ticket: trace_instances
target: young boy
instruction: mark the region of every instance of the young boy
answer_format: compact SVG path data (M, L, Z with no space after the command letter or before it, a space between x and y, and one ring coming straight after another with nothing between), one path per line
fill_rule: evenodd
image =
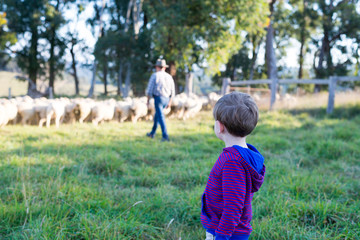
M258 109L253 99L247 94L236 92L232 92L219 99L214 108L213 113L215 120L214 130L217 137L225 143L225 147L216 162L211 171L202 199L201 221L203 226L206 230L206 240L243 240L248 239L251 233L252 229L250 222L252 218L252 208L251 203L254 192L258 191L264 180L265 168L263 156L257 150L254 146L246 143L246 136L252 132L257 124L258 118Z

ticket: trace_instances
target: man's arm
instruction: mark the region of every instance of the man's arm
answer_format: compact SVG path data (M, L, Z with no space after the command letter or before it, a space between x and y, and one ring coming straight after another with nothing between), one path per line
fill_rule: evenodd
M152 74L149 80L146 92L147 98L148 96L148 102L149 100L152 96L154 91L155 83L156 75L154 74Z
M241 215L242 215L244 205L246 190L246 174L244 169L238 161L230 159L223 165L222 176L222 184L223 198L224 204L223 211L218 227L216 230L216 240L228 240L232 235L236 226L239 224Z

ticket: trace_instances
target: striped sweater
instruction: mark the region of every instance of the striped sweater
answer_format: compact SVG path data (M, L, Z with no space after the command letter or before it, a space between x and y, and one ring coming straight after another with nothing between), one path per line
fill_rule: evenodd
M202 198L201 220L202 224L206 230L216 236L216 240L230 240L243 239L249 236L252 230L250 222L252 218L252 208L251 203L254 192L258 191L264 181L265 169L264 164L260 174L248 163L235 147L224 148L218 159L212 169ZM256 156L261 156L256 150Z

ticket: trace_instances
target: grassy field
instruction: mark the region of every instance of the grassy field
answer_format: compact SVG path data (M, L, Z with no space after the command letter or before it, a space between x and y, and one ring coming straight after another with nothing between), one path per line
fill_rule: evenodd
M34 126L7 126L0 131L0 239L134 239L195 240L204 239L205 233L200 223L200 199L210 171L224 144L213 135L213 121L210 112L204 112L195 119L187 121L168 120L168 124L172 139L171 143L161 143L158 135L154 140L143 137L151 126L151 122L131 123L107 123L95 129L91 124L62 126L58 129L40 129ZM250 239L360 239L360 104L336 109L331 117L325 116L325 109L315 109L261 113L261 119L255 132L248 138L248 142L253 144L264 154L267 171L264 185L254 197L253 206L254 215L253 222L254 231Z

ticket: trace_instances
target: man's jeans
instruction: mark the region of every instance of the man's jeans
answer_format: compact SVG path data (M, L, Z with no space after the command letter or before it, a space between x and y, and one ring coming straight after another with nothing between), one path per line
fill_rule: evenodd
M153 135L155 135L158 124L159 122L162 132L162 136L164 139L168 139L168 136L165 121L165 117L163 111L163 109L167 106L169 102L169 97L157 96L154 95L155 113L154 120L154 124L152 130L150 134Z

